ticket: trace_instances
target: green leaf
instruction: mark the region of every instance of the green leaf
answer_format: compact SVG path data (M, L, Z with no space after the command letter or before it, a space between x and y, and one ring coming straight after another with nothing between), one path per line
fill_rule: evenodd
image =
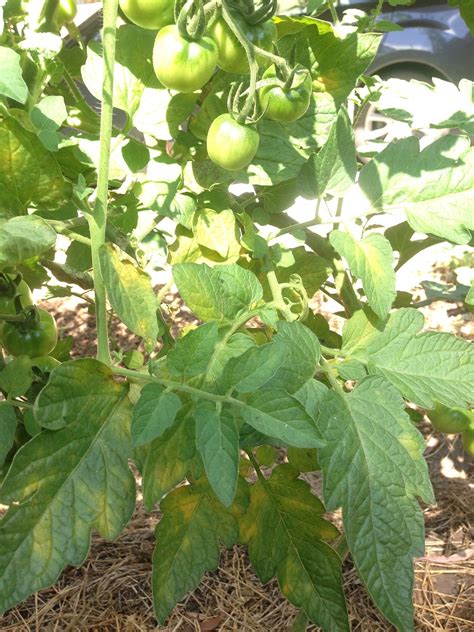
M240 250L239 236L235 216L232 210L228 209L217 212L209 208L205 208L200 210L195 214L193 230L195 238L200 245L217 252L223 259L239 256Z
M298 479L298 473L287 464L274 469L269 480L259 479L251 488L251 502L241 526L241 537L249 546L250 560L262 582L266 582L276 575L282 592L289 601L304 611L313 622L324 630L336 632L350 630L342 585L341 560L337 554L325 541L337 537L338 530L323 518L325 509L320 500L312 494L307 483Z
M70 195L71 187L64 179L57 161L54 155L47 151L36 135L26 130L14 118L4 118L0 123L0 211L4 211L10 215L16 215L25 214L29 206L34 205L49 211L58 209Z
M17 426L17 418L13 407L6 405L0 405L0 468L2 467L15 441L15 437Z
M310 199L322 198L327 194L340 197L355 181L357 170L356 150L352 125L346 109L342 106L331 128L327 141L318 153L311 157L302 169L299 178L302 195Z
M256 347L256 343L253 337L244 332L237 332L231 336L225 345L217 345L210 364L206 373L206 381L209 385L215 383L220 377L227 363L233 358L239 357L249 349Z
M424 521L417 497L428 503L435 502L426 464L423 458L424 440L415 428L404 408L404 401L395 389L381 376L365 378L350 394L341 394L329 390L320 408L318 425L328 445L318 450L318 456L324 475L324 496L329 512L342 506L345 536L359 573L373 599L384 615L400 630L406 632L413 630L413 557L424 553Z
M230 360L225 367L220 384L221 388L225 392L231 388L236 390L240 393L252 392L257 390L262 387L275 375L277 371L286 361L288 350L283 343L279 343L279 337L277 336L274 342L250 348L244 353L238 357Z
M21 59L19 54L9 47L1 46L0 49L0 94L8 98L10 98L22 104L26 103L28 96L28 88L22 76L22 69L20 63Z
M237 518L242 512L248 501L246 495L246 485L242 480L235 506L230 509L224 508L204 481L199 481L193 485L179 488L167 496L160 506L163 516L156 528L156 545L153 557L153 571L152 580L155 614L160 624L164 624L167 617L178 601L198 586L205 572L215 570L219 562L219 550L221 541L229 548L238 540L238 525Z
M181 407L182 403L179 397L174 393L165 391L160 385L151 383L144 386L141 392L140 397L133 410L133 417L131 431L132 440L134 446L138 446L148 443L162 435L168 428L174 424L177 414Z
M0 490L2 502L11 506L0 523L0 613L5 611L34 592L55 582L66 565L80 565L87 555L92 530L97 530L106 540L117 537L130 518L134 508L135 482L128 466L128 459L131 455L130 432L131 409L126 386L115 382L109 369L93 359L80 359L63 365L52 372L49 383L41 393L45 399L51 389L58 395L61 390L65 413L60 412L60 401L53 407L38 407L39 422L56 428L65 416L69 422L66 428L56 431L43 431L22 447L17 453ZM86 399L70 398L71 388L79 389L75 381L81 381L81 389L93 394ZM94 393L98 380L102 386L100 394Z
M144 500L147 510L151 511L155 503L161 501L162 497L185 478L196 450L195 441L195 428L194 419L185 412L178 413L177 422L145 448L145 460L143 472L143 486Z
M337 252L347 260L351 272L358 278L362 280L364 290L371 308L380 318L384 318L389 313L396 296L396 280L394 268L394 255L389 241L382 235L374 233L358 241L349 234L335 229L330 235L330 242Z
M46 96L36 105L31 109L30 118L37 131L38 137L48 151L57 151L61 137L57 130L61 127L67 117L66 105L62 96Z
M297 447L321 447L321 438L314 422L299 400L282 389L261 389L251 395L243 406L238 408L245 422L263 434L280 440L289 445Z
M14 358L6 364L5 368L0 371L0 388L11 398L16 398L25 395L28 390L31 386L33 381L33 374L31 366L31 359L25 355Z
M203 321L216 320L224 322L232 322L238 316L249 310L259 302L263 295L263 289L256 276L251 272L235 264L211 268L204 264L182 263L173 266L173 277L183 299L190 309Z
M343 351L367 364L370 373L381 374L397 388L404 397L425 408L433 408L436 401L448 406L463 406L467 408L473 403L474 383L474 352L470 343L447 333L435 332L420 333L424 324L424 316L414 308L403 308L392 314L385 323L373 323L361 312L348 321L343 336Z
M403 208L409 225L416 231L435 235L458 244L468 243L471 238L470 231L474 230L474 216L472 209L474 202L474 151L467 136L446 135L419 152L419 139L412 136L390 144L362 169L359 179L359 185L373 208L380 212Z
M295 261L289 267L283 266L279 263L278 266L278 279L280 283L290 282L290 277L297 274L300 278L310 298L314 295L326 281L332 272L329 262L324 258L306 250L304 247L298 247L291 250L291 255Z
M205 372L213 356L218 340L218 327L216 322L210 322L202 325L190 331L176 341L176 347L170 350L167 356L167 365L171 375L187 377L191 377L199 375Z
M266 384L266 388L281 388L291 393L296 392L308 380L314 376L320 357L320 347L318 339L313 332L300 322L291 322L279 321L278 326L278 332L275 340L286 349L286 361L277 371L273 378Z
M214 402L202 401L194 408L194 415L196 423L196 445L202 457L207 478L214 492L221 502L228 508L232 503L236 492L239 468L239 434L234 416L229 409L218 410Z
M142 29L134 25L127 24L118 28L116 40L116 60L114 66L114 106L126 112L132 118L139 107L145 87L155 87L159 85L154 72L152 62L152 53L154 41L156 35L154 31ZM88 43L86 63L81 68L82 78L87 88L96 99L102 100L103 67L102 50L102 45L94 41Z
M156 312L157 308L156 297L151 284L150 277L143 270L139 268L128 258L121 259L116 249L110 245L103 245L99 253L102 273L107 290L108 297L114 310L126 326L134 333L144 339L148 350L153 349L156 344L156 340L160 332Z
M51 248L56 243L56 233L44 219L34 215L26 216L14 217L5 221L0 221L0 269L5 267L16 266L26 260L39 255Z

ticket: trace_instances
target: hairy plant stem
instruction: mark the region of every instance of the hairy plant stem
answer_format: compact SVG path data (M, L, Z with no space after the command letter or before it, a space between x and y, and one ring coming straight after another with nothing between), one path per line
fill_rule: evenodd
M279 283L271 261L269 256L267 255L265 259L266 276L273 299L273 307L282 314L286 321L291 321L296 320L296 316L287 305L283 297L281 285Z
M107 206L108 202L108 185L113 117L113 101L114 71L116 36L116 26L118 10L118 0L104 0L103 52L104 72L100 134L100 153L97 188L97 197L93 215L88 216L91 239L92 260L94 273L94 282L96 309L97 335L98 344L97 355L98 360L110 365L111 361L108 338L108 321L106 299L106 291L100 268L99 252L106 239Z
M325 374L332 388L340 395L346 395L341 385L335 376L333 372L333 368L331 366L324 357L321 357L319 362L321 367Z
M321 345L321 352L325 355L327 355L333 357L345 357L346 353L341 351L340 349L336 349L328 347Z
M339 17L338 17L334 2L333 0L327 0L328 7L331 14L331 17L334 24L337 25L339 24Z
M127 378L131 381L151 383L157 383L171 390L184 392L201 398L216 402L232 404L234 406L243 407L247 405L242 401L227 395L219 395L175 381L156 377L152 375L129 369L125 369L118 367L111 367L114 374Z

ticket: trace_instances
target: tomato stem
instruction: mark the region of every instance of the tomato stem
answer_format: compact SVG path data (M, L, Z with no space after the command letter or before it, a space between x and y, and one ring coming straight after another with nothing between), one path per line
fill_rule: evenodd
M100 152L97 187L97 197L93 215L88 215L91 239L92 260L94 272L94 282L96 309L97 337L98 342L97 355L98 360L110 365L111 361L108 338L108 323L106 299L106 290L100 268L99 252L106 239L106 231L108 196L108 186L113 116L114 65L115 61L116 37L116 28L118 9L118 0L104 0L103 55L104 79L103 79L100 136Z

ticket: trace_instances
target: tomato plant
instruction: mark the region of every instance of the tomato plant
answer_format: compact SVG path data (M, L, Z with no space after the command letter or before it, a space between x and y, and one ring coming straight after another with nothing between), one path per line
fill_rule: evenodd
M435 502L424 454L425 442L415 423L425 410L437 429L461 432L467 458L473 452L472 423L464 420L473 403L474 371L472 344L457 335L427 330L421 305L446 298L472 309L474 291L459 283L451 292L426 290L426 302L402 289L399 272L414 257L443 242L468 248L471 241L474 176L471 95L473 81L394 84L369 76L387 20L376 22L383 3L368 13L337 15L332 3L314 4L312 16L276 16L275 0L121 1L122 20L118 0L104 0L102 40L70 23L66 43L57 33L58 0L6 2L0 15L0 315L2 346L0 361L0 502L9 508L0 522L0 613L55 581L64 568L84 560L93 530L108 540L118 537L132 517L136 501L136 482L129 462L140 471L145 508L160 506L152 573L154 612L163 626L173 608L218 563L220 546L244 545L262 583L277 577L283 594L301 610L298 617L328 631L350 630L341 570L348 554L380 613L401 632L413 631L413 558L423 554L423 514L419 502ZM404 124L407 134L362 157L353 130L368 105ZM82 326L57 334L53 305L66 296L95 316L97 357L79 357ZM135 348L124 350L113 334L118 318L134 337ZM183 329L168 292L178 292L191 322ZM322 481L320 494L300 474L315 471ZM316 308L315 296L331 298L332 313ZM30 289L53 301L32 307ZM303 221L294 221L304 198L311 211ZM421 129L441 130L438 138L418 138ZM341 510L342 528L323 516ZM317 16L329 5L332 22ZM419 107L422 93L431 107Z

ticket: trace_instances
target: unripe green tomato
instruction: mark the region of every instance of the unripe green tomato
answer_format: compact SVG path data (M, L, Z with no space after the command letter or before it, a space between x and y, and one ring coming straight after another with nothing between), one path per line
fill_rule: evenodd
M287 89L282 86L265 86L259 90L259 100L264 113L265 118L277 121L283 123L288 123L296 121L304 115L308 109L310 103L312 91L312 81L310 73L304 67L300 66L297 70L295 76L292 86ZM275 66L270 66L264 73L262 79L274 79L277 77Z
M462 432L468 428L470 421L470 413L468 410L461 408L450 408L438 403L437 403L434 410L428 411L427 415L433 426L437 431L449 434L453 434Z
M213 39L206 35L196 40L190 40L182 37L176 24L165 27L158 32L154 45L153 56L153 64L156 76L162 84L168 88L184 93L191 93L203 87L209 80L215 71L217 62L217 46Z
M31 359L31 367L36 368L42 373L50 373L53 369L61 364L57 359L51 356L42 356L36 357Z
M57 11L56 16L56 21L59 27L61 27L66 24L73 22L77 14L77 6L75 0L60 0Z
M57 332L57 327L54 318L46 311L42 309L38 309L38 313L39 319L37 323L31 326L26 329L17 323L5 322L2 331L2 343L7 353L13 356L27 355L31 358L48 355L55 347L58 339Z
M243 169L248 166L254 157L258 149L260 137L258 131L252 126L237 122L230 114L222 114L213 121L209 129L207 137L207 148L208 154L211 160L220 167L231 171L235 171Z
M173 23L174 21L174 0L119 0L120 7L127 18L135 24L145 29L156 30Z
M463 447L466 453L470 455L470 456L474 456L474 418L470 426L462 433L462 437Z
M250 71L247 57L244 49L236 37L222 17L218 17L211 25L208 29L209 34L213 37L217 44L219 52L217 65L223 70L230 73L243 74L248 74ZM239 24L248 41L261 49L271 52L277 37L277 30L275 25L271 20L257 25L250 25L240 19ZM268 59L260 55L257 55L257 62L260 67L265 68L271 63Z

